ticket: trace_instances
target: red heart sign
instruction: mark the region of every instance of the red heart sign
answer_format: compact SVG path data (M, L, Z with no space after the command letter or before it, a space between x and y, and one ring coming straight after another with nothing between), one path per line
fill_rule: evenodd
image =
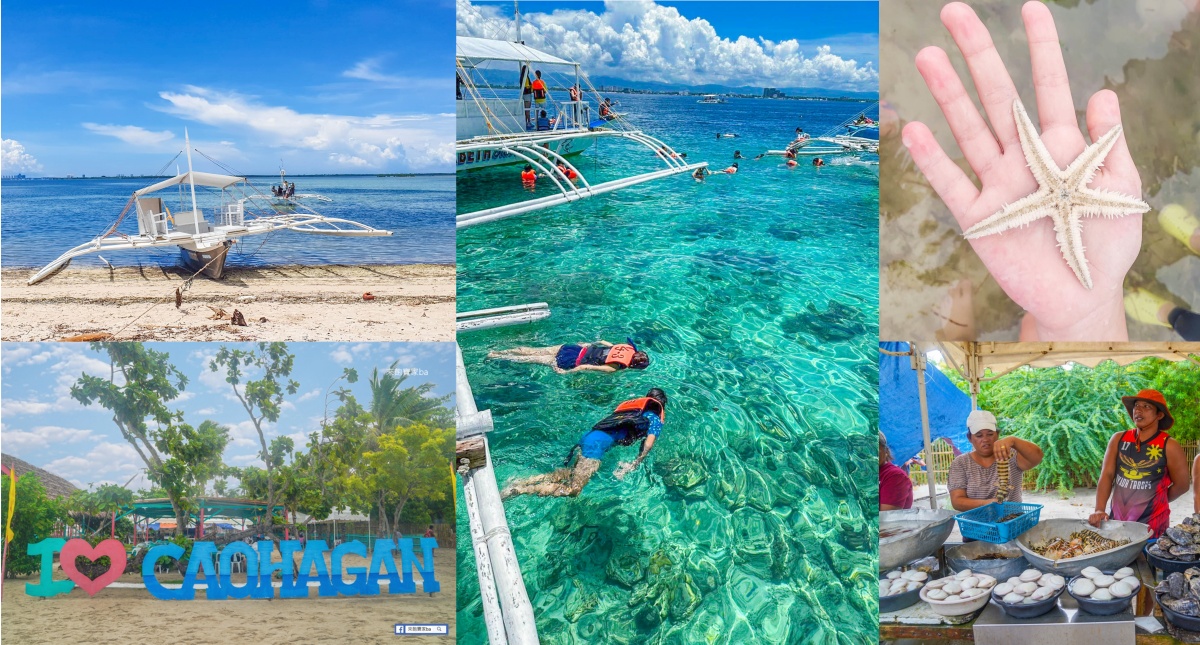
M66 542L60 554L60 564L65 574L91 597L124 574L127 558L124 546L118 539L106 539L94 548L85 540L77 538ZM94 562L104 556L109 556L111 563L110 569L94 580L90 579L76 568L75 560L77 556L82 556Z

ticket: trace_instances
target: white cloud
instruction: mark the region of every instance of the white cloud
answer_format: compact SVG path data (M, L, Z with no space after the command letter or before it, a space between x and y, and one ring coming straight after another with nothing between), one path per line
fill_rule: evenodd
M82 123L83 127L95 133L116 138L126 143L139 147L153 147L166 142L174 138L174 133L167 131L153 132L137 126L129 125L98 124L94 123Z
M14 174L28 172L40 172L43 167L32 155L26 152L24 146L16 140L10 139L3 139L0 143L0 166L5 174Z
M779 42L742 36L720 37L711 23L701 18L688 19L675 8L644 1L606 2L603 14L584 10L556 10L551 13L531 13L523 15L522 40L531 46L580 63L589 74L641 80L696 85L715 83L738 86L815 87L860 91L877 91L879 74L872 63L863 64L835 53L830 44L801 43L793 39ZM511 37L512 19L497 6L473 6L469 0L457 0L457 34L481 37Z
M263 104L254 98L232 93L224 93L200 87L188 86L181 92L162 91L158 94L170 105L156 109L187 119L223 128L235 128L255 137L267 146L327 152L332 162L355 167L380 167L397 162L418 168L450 163L453 158L453 119L442 115L397 116L385 114L362 116L300 113L288 107Z
M299 397L296 400L297 403L307 401L320 396L321 392L321 388L316 388L304 393Z
M4 429L0 436L6 448L9 452L45 447L53 445L58 446L71 444L91 439L97 436L92 430L60 427L56 426L38 426L29 431Z
M339 346L330 354L330 358L336 363L343 364L350 364L355 360L351 353L345 346Z
M54 411L59 412L83 407L70 396L70 388L83 373L107 378L110 372L109 363L86 353L87 347L70 344L42 344L14 346L6 343L0 361L6 374L16 367L39 366L41 377L38 382L29 384L34 392L45 392L55 396L54 400L38 400L42 397L27 399L14 399L11 389L0 405L0 411L4 414L38 414ZM117 383L122 383L118 375Z
M44 465L44 469L60 476L83 488L90 484L112 483L122 485L145 467L134 448L126 443L103 442L92 447L86 455L61 457ZM130 485L131 490L148 485L143 475L137 476Z

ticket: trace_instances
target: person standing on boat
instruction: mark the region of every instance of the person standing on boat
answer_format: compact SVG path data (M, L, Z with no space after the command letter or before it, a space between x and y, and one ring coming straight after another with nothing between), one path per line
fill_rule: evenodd
M650 358L646 352L638 350L631 340L624 344L615 344L603 341L591 344L567 344L545 347L520 347L490 352L486 358L538 364L549 366L560 374L570 371L583 371L614 372L625 369L643 370L649 366Z
M532 83L529 77L529 69L527 65L522 64L520 70L520 81L522 88L522 97L524 108L526 127L527 130L532 127L531 114L532 95L533 95Z
M599 469L605 453L615 445L628 446L642 440L639 455L631 462L622 462L614 472L616 478L621 479L638 467L653 447L664 425L667 396L660 388L651 388L644 397L624 401L616 407L614 412L593 426L570 451L563 467L550 473L517 480L507 485L500 495L505 499L518 495L529 494L544 496L577 496ZM577 447L580 453L573 467L569 465Z
M1170 503L1188 491L1190 482L1185 453L1181 445L1165 432L1175 424L1163 395L1155 390L1141 390L1137 395L1122 397L1122 401L1136 428L1116 433L1110 439L1097 485L1095 509L1089 517L1089 523L1098 527L1107 519L1138 522L1148 525L1157 539L1169 527ZM1111 495L1110 512L1104 511Z
M1003 501L1022 502L1021 480L1024 472L1040 464L1043 458L1043 452L1036 444L1011 436L1000 438L995 417L990 411L974 410L967 417L968 438L975 450L956 457L951 463L947 482L952 508L961 512L996 502L999 491L999 473L996 465L1000 462L1009 462L1009 490Z
M534 102L540 107L545 105L548 95L548 90L546 84L542 79L540 70L536 70L535 73L536 78L533 81L531 86Z

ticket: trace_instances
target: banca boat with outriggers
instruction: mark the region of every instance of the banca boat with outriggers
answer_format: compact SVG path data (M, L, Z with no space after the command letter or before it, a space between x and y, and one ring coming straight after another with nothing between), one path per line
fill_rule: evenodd
M457 96L456 171L460 173L488 167L512 164L527 164L554 184L555 194L457 215L456 228L463 228L550 207L706 167L706 162L691 163L662 141L632 126L605 104L580 69L579 64L533 48L520 42L460 36L456 38ZM651 149L665 168L593 184L570 160L599 139L623 140ZM573 85L554 91L570 100L559 100L549 91L550 75L542 79L546 91L538 93L527 110L521 90L537 67L537 71L567 69ZM517 90L507 89L493 82L504 73L512 74ZM598 104L594 112L588 96ZM568 178L569 173L576 176L575 182Z
M114 223L101 235L64 253L28 279L30 285L43 281L65 268L74 258L95 253L176 247L180 249L181 263L188 269L215 279L221 279L229 249L243 237L284 231L350 237L391 236L391 232L349 220L323 216L302 203L302 199L332 201L322 195L304 194L285 198L259 193L245 177L193 171L190 142L185 129L185 150L187 154L188 171L135 191ZM196 187L219 189L219 200L210 222L197 204ZM131 210L136 214L137 235L130 235L117 230ZM163 197L154 194L177 187L179 202L174 214ZM190 199L190 209L183 190L186 185Z
M867 112L879 105L877 102L868 107L817 137L806 137L793 140L783 150L770 150L765 154L783 157L788 151L797 156L830 156L846 154L854 155L863 154L877 154L879 143L879 131L878 121L867 116Z

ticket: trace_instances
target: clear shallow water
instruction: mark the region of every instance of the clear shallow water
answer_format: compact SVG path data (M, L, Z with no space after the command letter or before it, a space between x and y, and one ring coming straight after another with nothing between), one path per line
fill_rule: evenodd
M698 183L683 175L573 204L458 231L459 310L546 301L553 317L536 324L466 334L459 338L479 409L491 409L496 423L490 441L499 483L556 468L582 433L620 401L659 386L670 395L666 426L648 462L623 482L612 477L619 461L632 459L637 448L613 448L585 491L577 499L514 498L505 507L543 643L724 643L875 642L878 636L876 588L876 465L877 176L871 166L784 169L777 159L742 162L742 172ZM689 97L621 96L623 110L656 115L676 129L648 128L694 158L723 168L737 148L746 156L786 145L797 125L819 133L863 108L865 104L736 100L726 105L698 105ZM618 342L628 335L650 352L654 363L642 373L558 375L543 367L485 360L490 349L605 339ZM458 548L458 628L469 642L486 642L472 546L464 539ZM512 167L459 177L459 211L494 205L519 181ZM621 163L614 144L604 144L605 163L590 149L581 157L585 171ZM717 130L738 132L741 138L716 140Z
M379 177L320 176L291 178L300 193L314 192L333 199L332 203L313 201L308 207L326 216L345 218L394 232L391 237L353 239L287 232L248 237L233 247L228 262L230 267L283 265L455 263L453 212L455 195L453 176ZM112 225L132 193L155 182L149 178L3 181L3 267L42 267L71 248L91 240ZM175 249L105 253L105 259L117 266L173 266L180 257ZM197 191L198 203L211 221L217 193L204 188L208 201ZM250 182L266 194L279 177L250 177ZM74 259L71 266L104 266L95 254ZM130 234L137 234L136 217L131 213L118 230ZM173 190L159 193L174 211L179 196ZM190 195L184 196L190 209Z

